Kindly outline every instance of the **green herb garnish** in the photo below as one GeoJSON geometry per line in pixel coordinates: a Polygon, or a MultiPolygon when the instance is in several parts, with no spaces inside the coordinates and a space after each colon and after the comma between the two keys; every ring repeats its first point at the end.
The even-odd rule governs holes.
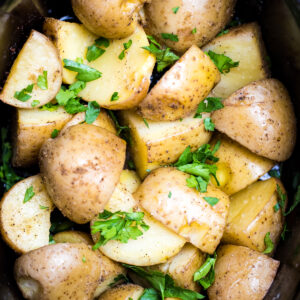
{"type": "Polygon", "coordinates": [[[147,128],[149,128],[149,125],[146,119],[144,118],[143,117],[143,121],[147,128]]]}
{"type": "Polygon", "coordinates": [[[215,124],[213,123],[211,118],[209,117],[207,118],[205,118],[204,121],[204,126],[207,131],[214,131],[215,127],[215,124]]]}
{"type": "Polygon", "coordinates": [[[221,98],[213,97],[207,97],[207,98],[200,102],[197,109],[196,113],[194,116],[194,118],[202,118],[202,113],[206,113],[205,112],[209,113],[223,108],[224,106],[222,103],[222,102],[221,98]]]}
{"type": "Polygon", "coordinates": [[[197,270],[194,274],[194,281],[198,282],[201,286],[205,289],[209,288],[213,283],[215,278],[215,273],[214,268],[216,261],[217,257],[215,253],[213,256],[209,256],[199,270],[197,270]]]}
{"type": "Polygon", "coordinates": [[[161,33],[161,37],[164,39],[169,40],[174,42],[178,42],[179,40],[177,35],[170,33],[161,33]]]}
{"type": "Polygon", "coordinates": [[[33,108],[40,104],[40,101],[38,100],[33,100],[31,104],[31,105],[33,108]]]}
{"type": "Polygon", "coordinates": [[[85,122],[89,124],[91,124],[96,120],[100,113],[100,108],[99,104],[95,101],[93,101],[88,103],[88,107],[86,111],[85,118],[85,122]]]}
{"type": "Polygon", "coordinates": [[[125,53],[127,52],[124,52],[130,48],[132,44],[132,40],[127,41],[129,42],[123,44],[124,48],[120,54],[119,57],[120,60],[123,60],[125,57],[125,53]]]}
{"type": "Polygon", "coordinates": [[[178,11],[180,7],[178,6],[173,8],[172,9],[172,10],[175,15],[178,11]]]}
{"type": "Polygon", "coordinates": [[[224,30],[223,30],[219,33],[218,33],[216,37],[219,37],[228,33],[229,31],[230,30],[226,29],[224,30]]]}
{"type": "Polygon", "coordinates": [[[210,50],[208,51],[210,52],[206,53],[211,59],[214,63],[218,69],[222,74],[227,73],[229,73],[231,68],[234,68],[239,66],[239,62],[235,62],[230,58],[227,56],[223,54],[218,54],[210,50]]]}
{"type": "Polygon", "coordinates": [[[33,90],[34,84],[31,84],[29,85],[25,88],[20,91],[16,91],[14,95],[14,99],[15,98],[20,101],[25,102],[29,100],[32,96],[30,94],[33,90]]]}
{"type": "Polygon", "coordinates": [[[266,247],[264,251],[263,252],[264,254],[268,254],[272,252],[274,248],[274,245],[270,237],[270,232],[269,232],[265,235],[264,242],[266,247]]]}
{"type": "Polygon", "coordinates": [[[48,88],[47,72],[48,71],[43,71],[43,75],[39,75],[37,80],[37,84],[39,88],[43,90],[47,90],[48,88]]]}
{"type": "Polygon", "coordinates": [[[24,198],[23,203],[25,203],[31,200],[35,194],[33,190],[33,186],[30,186],[30,187],[26,189],[25,195],[24,198]]]}
{"type": "Polygon", "coordinates": [[[88,47],[86,58],[90,62],[95,60],[104,54],[106,50],[100,47],[105,47],[105,48],[109,47],[110,42],[109,41],[108,39],[101,37],[96,40],[95,40],[94,44],[88,47]]]}
{"type": "Polygon", "coordinates": [[[279,185],[277,184],[276,186],[277,192],[279,196],[280,199],[273,208],[274,208],[275,213],[276,212],[281,208],[283,213],[284,213],[286,198],[287,200],[287,195],[283,193],[279,185]]]}
{"type": "Polygon", "coordinates": [[[117,101],[119,98],[118,92],[114,92],[111,97],[110,101],[117,101]]]}
{"type": "Polygon", "coordinates": [[[57,137],[60,131],[56,129],[54,129],[51,134],[51,138],[53,139],[57,137]]]}
{"type": "Polygon", "coordinates": [[[197,30],[196,27],[192,29],[194,30],[191,31],[192,34],[196,34],[197,30]]]}
{"type": "Polygon", "coordinates": [[[219,199],[214,197],[204,197],[204,200],[209,204],[212,206],[216,205],[219,201],[219,199]]]}

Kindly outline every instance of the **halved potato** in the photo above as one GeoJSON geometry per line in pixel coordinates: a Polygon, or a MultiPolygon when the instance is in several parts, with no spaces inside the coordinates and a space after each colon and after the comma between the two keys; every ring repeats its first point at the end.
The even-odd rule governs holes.
{"type": "Polygon", "coordinates": [[[173,121],[185,117],[195,110],[200,102],[205,99],[211,90],[220,79],[220,73],[211,59],[194,44],[174,65],[171,69],[167,71],[155,86],[151,89],[149,93],[138,106],[138,113],[147,119],[157,121],[173,121]]]}
{"type": "Polygon", "coordinates": [[[234,61],[238,61],[240,66],[230,69],[230,73],[221,74],[221,80],[213,89],[210,94],[211,97],[216,97],[227,98],[235,91],[252,82],[263,79],[269,76],[270,72],[266,61],[267,56],[261,34],[260,28],[257,23],[249,23],[228,30],[228,33],[219,36],[203,47],[203,51],[207,52],[210,50],[218,54],[224,54],[229,57],[234,61]]]}
{"type": "Polygon", "coordinates": [[[54,129],[61,130],[64,125],[73,117],[69,114],[61,106],[58,109],[53,111],[34,109],[29,110],[27,109],[17,109],[13,121],[13,131],[12,135],[13,139],[13,153],[12,162],[15,167],[27,167],[37,163],[39,151],[43,143],[50,137],[54,129]]]}
{"type": "Polygon", "coordinates": [[[296,120],[291,101],[288,92],[281,82],[275,79],[265,79],[250,84],[237,91],[223,102],[225,107],[212,113],[212,119],[217,129],[253,152],[260,155],[276,161],[283,161],[289,158],[292,153],[296,140],[296,120]]]}
{"type": "Polygon", "coordinates": [[[275,164],[275,162],[263,157],[257,155],[242,146],[224,135],[218,133],[210,144],[214,145],[218,141],[222,142],[218,150],[214,155],[220,159],[216,164],[218,168],[216,175],[221,186],[217,185],[216,181],[212,179],[213,183],[228,195],[233,194],[243,189],[255,181],[270,170],[275,164]]]}
{"type": "Polygon", "coordinates": [[[142,295],[144,291],[144,288],[138,285],[132,284],[123,284],[125,285],[120,285],[115,287],[108,290],[99,297],[98,300],[139,300],[142,295]]]}
{"type": "Polygon", "coordinates": [[[35,107],[41,106],[51,101],[59,91],[62,81],[62,66],[57,49],[54,46],[48,38],[42,34],[34,30],[32,30],[31,34],[21,50],[14,63],[1,93],[0,98],[4,103],[21,108],[32,108],[32,104],[35,99],[39,101],[35,107]],[[16,92],[20,92],[32,84],[34,84],[32,91],[29,93],[31,97],[29,100],[21,101],[14,97],[16,92]],[[47,71],[47,75],[48,89],[42,89],[36,85],[39,74],[43,75],[43,71],[47,71]]]}
{"type": "MultiPolygon", "coordinates": [[[[155,64],[155,57],[148,51],[141,48],[149,45],[146,34],[141,26],[138,26],[133,34],[127,38],[123,39],[110,40],[110,44],[103,55],[90,63],[86,59],[87,47],[91,46],[97,38],[97,37],[86,30],[84,26],[79,24],[66,22],[54,19],[47,19],[44,25],[44,30],[47,36],[52,39],[59,51],[61,59],[68,59],[75,60],[79,57],[84,59],[84,63],[98,70],[102,73],[102,77],[97,80],[87,83],[86,88],[80,92],[79,96],[88,101],[97,101],[100,106],[111,109],[128,109],[135,106],[146,96],[150,83],[150,77],[155,64]],[[124,49],[124,43],[132,39],[132,46],[126,51],[125,58],[121,60],[118,57],[124,49]],[[116,92],[118,92],[119,99],[115,101],[111,101],[111,97],[116,92]]],[[[64,83],[70,84],[74,82],[77,73],[70,71],[64,70],[63,79],[64,83]]]]}
{"type": "Polygon", "coordinates": [[[10,247],[13,248],[16,252],[23,253],[36,249],[49,244],[50,214],[54,207],[54,206],[46,191],[40,175],[36,175],[27,178],[17,183],[3,196],[0,206],[0,228],[3,239],[7,242],[10,247]],[[33,187],[34,195],[28,202],[24,203],[25,194],[27,189],[33,187]]]}
{"type": "MultiPolygon", "coordinates": [[[[270,237],[275,247],[279,241],[283,227],[284,219],[281,209],[276,210],[274,207],[280,200],[280,196],[277,191],[277,184],[284,194],[285,190],[282,184],[278,179],[271,178],[265,181],[259,181],[254,183],[243,190],[231,196],[228,218],[224,234],[222,240],[225,243],[245,246],[260,252],[264,251],[266,247],[264,241],[265,235],[270,231],[270,237]]],[[[286,208],[287,202],[286,200],[284,205],[286,208]]]]}
{"type": "Polygon", "coordinates": [[[194,118],[194,113],[184,119],[176,121],[160,122],[148,121],[149,129],[145,124],[143,118],[132,111],[123,111],[119,114],[123,123],[129,126],[132,140],[132,145],[130,145],[130,151],[139,175],[143,179],[152,170],[161,166],[170,164],[176,161],[182,153],[186,147],[190,145],[193,151],[200,147],[202,145],[208,143],[211,137],[211,132],[205,130],[203,119],[210,115],[208,114],[204,114],[202,119],[194,118]]]}
{"type": "MultiPolygon", "coordinates": [[[[149,230],[144,232],[143,235],[139,237],[135,240],[131,239],[126,243],[122,243],[118,241],[112,240],[105,245],[100,247],[101,252],[108,257],[116,261],[129,264],[141,266],[147,266],[166,262],[171,257],[178,253],[185,243],[184,239],[171,231],[146,213],[145,212],[144,221],[150,228],[149,230]]],[[[126,186],[121,183],[119,183],[116,188],[105,209],[112,212],[121,211],[139,210],[138,204],[131,194],[127,191],[126,186]]],[[[99,238],[99,234],[92,235],[94,241],[97,242],[99,238]]]]}
{"type": "Polygon", "coordinates": [[[170,229],[177,233],[202,251],[212,254],[218,245],[222,237],[225,227],[229,206],[229,197],[224,193],[212,185],[208,185],[206,193],[200,193],[195,189],[187,187],[186,179],[191,176],[174,168],[168,168],[160,168],[155,170],[150,173],[134,194],[135,198],[147,212],[170,229]],[[203,197],[214,197],[219,199],[216,205],[211,206],[203,197]]]}
{"type": "Polygon", "coordinates": [[[214,300],[231,300],[235,299],[244,300],[262,300],[270,287],[274,279],[280,262],[260,253],[245,247],[229,245],[224,245],[219,248],[217,252],[217,260],[215,266],[215,280],[212,286],[208,290],[209,299],[214,300]]]}

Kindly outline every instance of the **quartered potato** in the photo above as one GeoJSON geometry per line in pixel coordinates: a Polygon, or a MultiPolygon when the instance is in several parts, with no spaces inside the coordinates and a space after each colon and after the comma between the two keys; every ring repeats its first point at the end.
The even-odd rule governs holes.
{"type": "Polygon", "coordinates": [[[27,167],[36,164],[38,161],[39,150],[44,142],[51,137],[52,130],[61,130],[64,126],[73,116],[69,114],[62,107],[58,107],[57,110],[52,111],[35,109],[17,109],[13,121],[13,153],[12,164],[16,167],[27,167]]]}
{"type": "Polygon", "coordinates": [[[57,94],[60,88],[62,80],[62,67],[58,52],[50,40],[42,34],[34,30],[33,29],[30,35],[19,54],[14,63],[1,93],[0,98],[3,102],[12,106],[29,109],[29,108],[41,106],[51,101],[57,94]],[[39,76],[43,76],[47,78],[47,85],[42,88],[37,85],[39,76]],[[24,94],[23,90],[28,88],[28,93],[25,92],[25,95],[16,95],[16,93],[24,94]],[[46,77],[43,72],[47,72],[46,77]]]}
{"type": "MultiPolygon", "coordinates": [[[[54,19],[47,19],[44,25],[44,30],[47,36],[52,39],[59,51],[61,59],[67,59],[76,60],[78,57],[84,59],[84,63],[93,68],[97,69],[102,73],[102,77],[86,84],[86,88],[79,93],[80,97],[87,101],[96,101],[102,107],[110,109],[128,109],[135,106],[146,96],[150,83],[150,77],[155,64],[155,57],[148,51],[141,48],[149,45],[146,34],[141,26],[138,26],[132,35],[124,39],[109,40],[110,44],[103,55],[91,62],[86,61],[87,48],[93,45],[95,41],[98,37],[88,31],[80,24],[66,22],[54,19]],[[130,39],[133,43],[126,51],[125,56],[122,60],[118,58],[124,48],[123,44],[129,42],[130,39]],[[119,98],[115,101],[111,101],[112,96],[117,91],[119,98]]],[[[75,81],[76,73],[64,69],[63,78],[64,83],[70,84],[75,81]]]]}
{"type": "Polygon", "coordinates": [[[194,45],[168,70],[138,106],[138,113],[147,119],[157,121],[173,121],[185,117],[195,110],[200,102],[205,99],[211,90],[220,79],[220,74],[217,68],[210,58],[196,46],[194,45]]]}
{"type": "MultiPolygon", "coordinates": [[[[281,201],[280,196],[278,193],[278,185],[281,192],[285,194],[285,190],[282,184],[278,179],[271,178],[265,181],[259,181],[253,184],[230,197],[230,205],[227,223],[222,240],[224,243],[245,246],[257,251],[262,252],[265,250],[266,246],[264,242],[264,238],[269,231],[270,237],[275,247],[279,241],[281,232],[282,232],[284,220],[282,209],[280,207],[276,208],[277,203],[281,201]]],[[[284,204],[285,208],[287,204],[287,198],[284,204]]]]}
{"type": "Polygon", "coordinates": [[[111,299],[118,300],[139,300],[142,295],[144,291],[144,288],[138,285],[132,284],[123,284],[125,285],[120,285],[115,287],[108,290],[99,297],[98,300],[113,300],[111,299]]]}
{"type": "Polygon", "coordinates": [[[215,280],[212,286],[208,290],[209,299],[214,300],[250,300],[262,300],[270,287],[275,277],[280,262],[260,253],[245,247],[229,245],[224,245],[219,248],[217,252],[217,259],[215,267],[215,280]]]}
{"type": "Polygon", "coordinates": [[[190,145],[193,151],[197,149],[202,145],[208,143],[211,137],[212,133],[206,130],[203,123],[203,119],[209,116],[209,114],[204,113],[202,119],[194,118],[194,113],[189,116],[177,121],[160,121],[158,122],[147,120],[148,128],[143,120],[144,119],[132,111],[121,111],[120,115],[122,122],[127,125],[130,129],[132,144],[129,145],[131,154],[139,175],[143,180],[150,171],[164,165],[168,165],[177,161],[179,157],[185,149],[186,147],[190,145]]]}
{"type": "Polygon", "coordinates": [[[7,242],[9,246],[13,248],[16,252],[23,253],[36,249],[49,244],[50,214],[54,207],[52,202],[48,195],[40,175],[29,177],[15,184],[2,198],[0,206],[0,228],[3,239],[7,242]],[[25,198],[25,196],[27,189],[32,189],[34,194],[32,198],[25,198]]]}
{"type": "Polygon", "coordinates": [[[264,79],[266,80],[257,81],[250,84],[235,92],[223,102],[225,107],[212,113],[212,119],[217,129],[258,155],[277,161],[283,161],[289,158],[292,153],[296,140],[296,120],[291,100],[285,87],[277,79],[264,79]]]}
{"type": "Polygon", "coordinates": [[[150,173],[134,194],[135,198],[146,211],[163,224],[184,238],[202,251],[213,254],[220,241],[224,231],[229,207],[229,199],[227,195],[220,190],[213,186],[209,185],[206,193],[201,193],[194,189],[187,186],[186,180],[190,176],[174,168],[160,168],[155,170],[150,173]],[[212,207],[203,197],[214,197],[219,199],[218,203],[212,207]]]}
{"type": "Polygon", "coordinates": [[[216,164],[218,168],[216,174],[220,185],[218,186],[214,179],[211,180],[214,184],[228,195],[233,194],[243,189],[260,178],[260,177],[268,172],[275,164],[275,162],[255,154],[231,139],[224,135],[218,133],[210,144],[214,145],[217,141],[221,141],[220,147],[214,155],[220,159],[216,164]]]}
{"type": "Polygon", "coordinates": [[[269,70],[267,62],[267,56],[261,34],[260,28],[257,23],[249,23],[228,30],[228,33],[219,36],[203,47],[203,51],[207,52],[210,50],[218,54],[223,54],[235,61],[239,62],[238,66],[231,69],[229,73],[221,74],[221,79],[208,96],[225,98],[229,97],[233,92],[254,81],[263,79],[269,76],[269,70]]]}

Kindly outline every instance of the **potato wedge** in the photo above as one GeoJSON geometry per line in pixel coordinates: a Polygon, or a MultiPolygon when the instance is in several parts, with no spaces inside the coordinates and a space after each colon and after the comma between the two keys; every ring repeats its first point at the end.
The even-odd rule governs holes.
{"type": "Polygon", "coordinates": [[[124,185],[129,193],[134,193],[137,189],[141,183],[141,181],[136,172],[132,170],[123,170],[120,177],[120,183],[124,185]]]}
{"type": "Polygon", "coordinates": [[[201,288],[199,284],[196,283],[193,279],[194,274],[201,266],[204,263],[206,255],[198,249],[192,245],[187,242],[180,252],[175,256],[169,259],[166,263],[157,265],[151,267],[151,269],[157,270],[161,272],[169,274],[173,279],[176,285],[183,288],[199,292],[201,288]]]}
{"type": "MultiPolygon", "coordinates": [[[[141,48],[149,45],[146,35],[142,27],[138,26],[133,34],[127,38],[123,39],[110,40],[110,44],[105,53],[97,59],[91,62],[86,61],[87,47],[91,46],[98,37],[86,30],[84,26],[79,24],[66,22],[54,19],[47,19],[44,25],[44,30],[47,36],[52,39],[59,51],[61,59],[67,59],[76,60],[77,57],[83,58],[85,64],[102,72],[102,77],[97,80],[87,83],[86,88],[78,95],[87,101],[97,101],[100,106],[111,109],[128,109],[137,106],[140,101],[146,96],[150,83],[150,77],[155,64],[155,58],[150,52],[141,48]],[[127,42],[132,39],[132,45],[126,52],[125,58],[121,60],[118,57],[124,48],[123,44],[127,42]],[[119,99],[116,101],[110,101],[114,92],[118,92],[119,99]]],[[[69,84],[73,83],[75,80],[76,73],[64,69],[63,78],[64,83],[69,84]]]]}
{"type": "Polygon", "coordinates": [[[219,248],[217,252],[217,259],[215,267],[215,280],[212,286],[208,290],[209,299],[214,300],[231,300],[235,299],[244,300],[262,300],[270,287],[275,277],[280,262],[272,259],[267,256],[242,246],[224,245],[219,248]]]}
{"type": "Polygon", "coordinates": [[[150,173],[134,194],[134,197],[147,212],[170,229],[177,233],[202,251],[208,253],[212,254],[215,250],[219,243],[223,234],[229,207],[229,199],[227,195],[212,185],[209,185],[206,193],[200,193],[195,189],[187,187],[186,180],[190,176],[176,169],[170,168],[160,168],[155,170],[150,173]],[[218,203],[212,206],[205,201],[204,197],[215,197],[219,199],[218,203]]]}
{"type": "Polygon", "coordinates": [[[50,137],[54,129],[61,130],[66,123],[73,117],[69,114],[60,106],[58,109],[53,111],[34,109],[29,110],[27,109],[17,109],[13,121],[13,131],[12,135],[13,139],[13,153],[12,162],[15,167],[27,167],[36,164],[38,160],[39,151],[43,143],[50,137]]]}
{"type": "Polygon", "coordinates": [[[242,146],[224,135],[218,133],[210,144],[214,145],[217,141],[221,142],[220,148],[214,155],[220,159],[216,164],[218,168],[216,175],[221,186],[217,185],[216,181],[212,179],[213,183],[228,195],[233,194],[243,189],[260,178],[263,175],[269,171],[275,164],[275,162],[263,157],[257,155],[242,146]]]}
{"type": "Polygon", "coordinates": [[[20,253],[25,253],[49,244],[50,214],[54,207],[52,202],[48,195],[40,175],[36,175],[27,178],[14,185],[2,198],[0,206],[0,229],[3,238],[11,248],[20,253]],[[28,202],[24,203],[25,191],[32,186],[35,194],[28,202]]]}
{"type": "Polygon", "coordinates": [[[224,54],[229,57],[234,61],[239,61],[239,66],[231,69],[229,73],[221,74],[221,79],[211,92],[209,96],[214,97],[227,98],[235,91],[254,81],[260,80],[268,77],[270,73],[267,62],[267,56],[261,34],[260,28],[257,23],[249,23],[230,29],[227,33],[217,37],[209,43],[203,47],[203,51],[207,52],[210,50],[219,54],[224,54]]]}
{"type": "Polygon", "coordinates": [[[237,91],[223,102],[225,107],[217,111],[212,114],[212,119],[217,129],[258,155],[277,161],[283,161],[289,158],[292,153],[296,139],[296,120],[291,100],[285,87],[278,80],[272,79],[264,79],[250,84],[237,91]]]}
{"type": "Polygon", "coordinates": [[[123,284],[125,285],[120,285],[108,290],[99,297],[98,300],[113,300],[111,299],[118,300],[139,300],[142,295],[144,291],[144,288],[138,285],[132,284],[123,284]]]}
{"type": "Polygon", "coordinates": [[[51,101],[59,91],[62,80],[62,66],[57,49],[54,46],[48,38],[42,34],[34,30],[32,30],[31,34],[21,50],[11,69],[8,77],[1,93],[0,98],[4,103],[21,108],[32,108],[32,104],[34,100],[38,100],[38,104],[35,107],[41,106],[51,101]],[[47,89],[43,89],[37,86],[38,76],[42,75],[45,70],[47,73],[47,89]],[[34,84],[32,91],[20,100],[16,99],[16,92],[20,92],[33,84],[34,84]]]}
{"type": "Polygon", "coordinates": [[[200,147],[202,145],[208,143],[211,137],[211,132],[205,130],[203,122],[202,120],[210,114],[203,114],[203,119],[195,118],[193,118],[194,113],[180,121],[158,122],[148,121],[149,129],[145,124],[142,117],[138,116],[134,111],[122,111],[120,115],[122,122],[130,128],[132,140],[132,145],[130,145],[130,151],[139,175],[143,180],[150,171],[161,166],[170,164],[176,161],[182,153],[186,147],[190,145],[193,151],[200,147]]]}
{"type": "Polygon", "coordinates": [[[138,106],[138,113],[147,119],[155,121],[173,121],[187,116],[196,110],[199,103],[204,100],[211,90],[220,79],[220,73],[215,65],[209,57],[196,46],[194,44],[174,65],[171,69],[167,71],[155,86],[151,89],[149,93],[138,106]]]}
{"type": "MultiPolygon", "coordinates": [[[[142,236],[138,237],[137,240],[130,239],[127,243],[122,243],[118,241],[112,240],[105,245],[100,247],[101,252],[108,257],[116,261],[129,264],[141,266],[146,266],[153,265],[165,262],[171,257],[178,253],[185,243],[184,239],[171,231],[146,213],[145,212],[144,221],[150,227],[148,231],[144,232],[142,236]]],[[[126,186],[121,183],[119,183],[109,201],[105,207],[106,210],[113,212],[120,211],[139,210],[138,204],[133,197],[132,194],[127,191],[126,186]]],[[[97,242],[99,238],[99,234],[92,235],[94,242],[97,242]]]]}
{"type": "MultiPolygon", "coordinates": [[[[276,211],[275,206],[280,200],[280,196],[277,191],[277,184],[284,194],[285,190],[282,184],[278,179],[271,178],[265,181],[259,181],[254,183],[243,190],[231,196],[228,218],[224,234],[222,240],[224,243],[245,246],[257,251],[261,252],[265,250],[264,236],[270,231],[270,237],[275,246],[274,249],[279,241],[283,227],[284,219],[282,212],[280,208],[276,211]]],[[[285,207],[287,203],[285,200],[285,207]]]]}
{"type": "Polygon", "coordinates": [[[88,246],[82,243],[78,244],[64,243],[47,246],[34,250],[23,255],[15,261],[15,279],[25,299],[46,299],[50,300],[65,299],[77,299],[88,300],[92,299],[97,286],[101,268],[101,261],[98,255],[88,246]]]}

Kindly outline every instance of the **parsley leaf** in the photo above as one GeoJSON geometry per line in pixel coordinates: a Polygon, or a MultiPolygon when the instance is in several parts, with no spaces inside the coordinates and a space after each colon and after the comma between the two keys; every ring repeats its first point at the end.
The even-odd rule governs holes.
{"type": "Polygon", "coordinates": [[[89,46],[87,52],[86,57],[89,62],[90,62],[95,60],[101,56],[105,53],[105,50],[96,46],[97,45],[91,45],[93,46],[89,46]]]}
{"type": "Polygon", "coordinates": [[[32,199],[35,194],[33,190],[33,186],[29,186],[31,187],[27,188],[27,190],[26,190],[24,198],[23,203],[25,203],[32,199]]]}
{"type": "Polygon", "coordinates": [[[270,237],[270,232],[269,232],[265,235],[264,242],[266,246],[266,249],[261,253],[267,254],[271,253],[273,251],[274,247],[274,245],[270,237]]]}
{"type": "Polygon", "coordinates": [[[178,6],[173,8],[172,9],[172,10],[175,15],[178,11],[180,7],[178,6]]]}
{"type": "Polygon", "coordinates": [[[113,101],[117,101],[119,98],[118,92],[114,92],[111,97],[110,101],[112,102],[113,101]]]}
{"type": "Polygon", "coordinates": [[[124,48],[122,52],[120,54],[118,58],[121,60],[123,60],[125,57],[125,51],[129,49],[130,48],[132,44],[132,41],[131,38],[128,42],[123,44],[124,48]]]}
{"type": "Polygon", "coordinates": [[[15,98],[20,101],[25,102],[29,100],[32,96],[29,94],[32,92],[34,85],[35,84],[31,84],[29,85],[25,88],[20,91],[16,91],[14,95],[14,99],[15,98]]]}
{"type": "Polygon", "coordinates": [[[209,117],[207,118],[205,118],[204,121],[204,126],[207,131],[214,131],[215,127],[215,124],[213,123],[211,118],[209,117]]]}
{"type": "Polygon", "coordinates": [[[285,236],[288,231],[289,231],[287,227],[287,225],[285,222],[284,225],[281,235],[281,239],[284,241],[285,240],[285,236]]]}
{"type": "Polygon", "coordinates": [[[143,294],[142,295],[139,299],[140,300],[159,300],[162,298],[158,295],[160,294],[154,289],[152,288],[149,288],[145,289],[143,294]]]}
{"type": "Polygon", "coordinates": [[[222,31],[218,33],[216,37],[218,37],[226,34],[230,31],[227,29],[223,30],[222,31]]]}
{"type": "Polygon", "coordinates": [[[46,210],[50,208],[46,206],[45,206],[39,205],[39,208],[43,210],[46,210]]]}
{"type": "Polygon", "coordinates": [[[100,113],[100,108],[99,104],[95,101],[93,101],[88,103],[88,107],[86,111],[85,120],[86,123],[91,124],[96,120],[100,113]]]}
{"type": "Polygon", "coordinates": [[[117,284],[121,281],[124,282],[129,283],[129,281],[128,277],[124,274],[119,274],[119,275],[115,277],[111,283],[110,282],[109,286],[112,287],[117,284]]]}
{"type": "Polygon", "coordinates": [[[172,197],[172,193],[171,190],[168,194],[168,198],[171,198],[172,197]]]}
{"type": "Polygon", "coordinates": [[[143,117],[143,121],[147,128],[149,128],[149,125],[146,119],[144,118],[143,117]]]}
{"type": "Polygon", "coordinates": [[[91,227],[93,234],[100,232],[100,237],[97,243],[93,247],[94,250],[105,244],[110,240],[117,240],[123,243],[127,243],[130,238],[136,240],[140,236],[144,234],[142,230],[147,231],[150,227],[143,221],[144,213],[142,212],[126,212],[118,211],[114,213],[104,210],[104,212],[99,214],[98,219],[91,227]]]}
{"type": "Polygon", "coordinates": [[[280,199],[273,208],[274,208],[275,213],[276,212],[281,208],[283,213],[284,213],[285,204],[287,197],[287,195],[283,193],[279,185],[277,183],[276,187],[278,195],[279,195],[280,199]]]}
{"type": "Polygon", "coordinates": [[[48,71],[43,71],[43,75],[39,75],[37,80],[37,84],[39,88],[43,90],[47,90],[48,88],[47,72],[48,71]]]}
{"type": "Polygon", "coordinates": [[[215,273],[214,268],[217,257],[215,252],[215,254],[213,256],[209,256],[204,263],[194,274],[194,281],[196,281],[205,289],[206,289],[212,285],[214,281],[215,277],[215,273]]]}
{"type": "Polygon", "coordinates": [[[99,71],[84,64],[71,60],[67,59],[63,59],[64,64],[64,68],[78,73],[76,77],[79,81],[82,81],[87,82],[95,80],[101,77],[102,75],[103,74],[99,71]]]}
{"type": "Polygon", "coordinates": [[[225,73],[229,73],[231,68],[237,67],[239,66],[239,62],[235,62],[230,58],[227,56],[223,54],[218,54],[210,50],[208,51],[210,52],[206,53],[211,59],[217,67],[219,71],[223,74],[225,73]]]}
{"type": "Polygon", "coordinates": [[[82,261],[84,263],[86,263],[86,258],[83,254],[82,261]]]}
{"type": "Polygon", "coordinates": [[[40,104],[40,101],[38,100],[33,100],[31,104],[31,105],[33,108],[40,104]]]}
{"type": "Polygon", "coordinates": [[[212,206],[216,205],[219,201],[219,199],[215,197],[204,197],[204,199],[206,202],[212,206]]]}
{"type": "Polygon", "coordinates": [[[54,111],[58,109],[59,105],[60,104],[54,104],[50,102],[51,103],[48,103],[44,105],[41,107],[39,107],[39,110],[45,111],[46,110],[50,111],[54,111]]]}
{"type": "Polygon", "coordinates": [[[194,30],[191,31],[192,34],[196,34],[197,32],[197,28],[196,27],[192,29],[194,30]]]}
{"type": "Polygon", "coordinates": [[[169,40],[174,42],[178,42],[179,40],[177,35],[170,33],[161,33],[161,37],[164,39],[169,40]]]}
{"type": "Polygon", "coordinates": [[[75,223],[65,218],[64,219],[55,221],[56,222],[52,222],[50,229],[50,233],[53,234],[55,234],[64,231],[68,230],[75,226],[75,223]]]}
{"type": "Polygon", "coordinates": [[[80,98],[71,98],[67,103],[64,108],[65,108],[66,112],[70,114],[75,114],[79,112],[85,112],[87,109],[88,108],[84,105],[80,103],[80,98]]]}
{"type": "Polygon", "coordinates": [[[53,139],[57,137],[60,131],[56,129],[54,129],[51,134],[51,138],[53,139]]]}
{"type": "Polygon", "coordinates": [[[202,113],[206,112],[209,113],[223,108],[224,106],[222,103],[221,98],[211,97],[207,97],[207,98],[200,102],[197,109],[196,113],[194,116],[194,118],[202,118],[202,113]]]}

